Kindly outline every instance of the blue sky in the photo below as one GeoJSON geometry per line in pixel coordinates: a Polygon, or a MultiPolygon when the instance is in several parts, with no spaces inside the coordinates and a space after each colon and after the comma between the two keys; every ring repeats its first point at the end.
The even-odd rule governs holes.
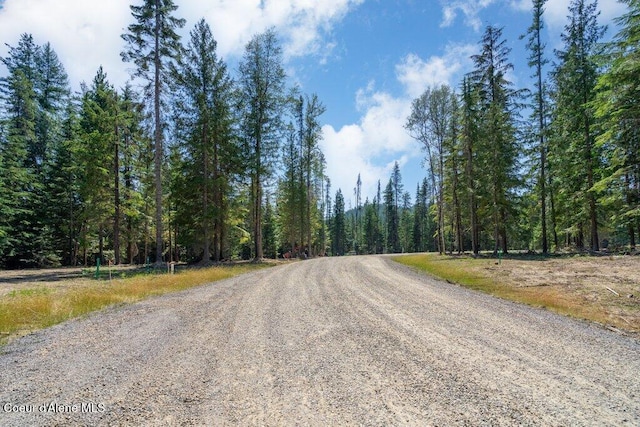
{"type": "MultiPolygon", "coordinates": [[[[429,86],[445,83],[457,87],[463,74],[471,69],[470,55],[477,53],[483,30],[489,24],[504,27],[504,35],[513,50],[511,60],[516,67],[511,78],[518,87],[529,87],[529,74],[523,42],[517,36],[525,32],[531,21],[531,0],[207,0],[174,0],[179,7],[177,15],[188,20],[182,33],[184,38],[201,16],[207,19],[218,42],[219,53],[234,71],[246,43],[254,34],[274,25],[281,37],[285,56],[285,66],[292,84],[298,84],[305,93],[317,93],[328,110],[322,118],[324,138],[321,145],[327,159],[327,169],[334,192],[341,187],[347,200],[351,199],[358,173],[362,175],[364,195],[372,198],[379,178],[385,186],[394,162],[400,162],[405,189],[415,194],[416,185],[427,173],[420,165],[424,156],[417,142],[412,140],[402,126],[410,110],[410,102],[429,86]]],[[[120,35],[131,21],[129,3],[136,0],[0,0],[0,57],[7,54],[6,44],[15,45],[21,33],[32,33],[37,43],[51,42],[68,72],[73,87],[77,90],[81,81],[90,81],[101,64],[113,83],[120,87],[128,80],[127,65],[122,63],[119,56],[122,46],[120,35]]],[[[565,23],[569,0],[548,0],[545,15],[548,50],[560,46],[560,33],[565,23]]],[[[614,0],[600,0],[601,23],[608,24],[625,9],[614,0]]]]}

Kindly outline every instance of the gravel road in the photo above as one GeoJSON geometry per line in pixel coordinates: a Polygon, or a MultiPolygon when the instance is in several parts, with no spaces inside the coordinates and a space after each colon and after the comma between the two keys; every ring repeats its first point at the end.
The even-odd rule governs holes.
{"type": "Polygon", "coordinates": [[[498,299],[425,277],[380,256],[319,259],[286,264],[180,293],[155,298],[132,305],[113,308],[24,337],[0,349],[0,426],[48,425],[336,425],[542,425],[546,426],[615,425],[640,426],[640,342],[600,327],[498,299]]]}

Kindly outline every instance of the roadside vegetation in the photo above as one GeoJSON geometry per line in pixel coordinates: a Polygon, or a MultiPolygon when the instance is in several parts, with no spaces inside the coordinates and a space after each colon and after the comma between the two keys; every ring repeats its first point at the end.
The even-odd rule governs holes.
{"type": "Polygon", "coordinates": [[[394,257],[395,261],[450,282],[487,293],[494,296],[543,308],[571,317],[588,320],[634,333],[640,333],[640,258],[631,256],[609,256],[595,257],[574,255],[560,256],[512,255],[503,259],[490,256],[442,256],[434,254],[417,254],[394,257]]]}
{"type": "Polygon", "coordinates": [[[0,345],[6,343],[8,339],[57,324],[117,304],[126,304],[136,302],[146,298],[178,291],[225,279],[262,268],[270,264],[237,264],[235,265],[193,269],[189,269],[173,274],[149,274],[141,273],[127,278],[111,279],[99,279],[89,278],[73,281],[72,285],[53,288],[44,283],[37,287],[16,289],[0,297],[0,345]]]}

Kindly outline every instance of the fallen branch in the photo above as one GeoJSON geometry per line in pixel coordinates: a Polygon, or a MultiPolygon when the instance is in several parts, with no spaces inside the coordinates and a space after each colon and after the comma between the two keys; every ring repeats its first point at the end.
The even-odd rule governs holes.
{"type": "Polygon", "coordinates": [[[608,287],[605,288],[614,294],[619,297],[620,295],[619,293],[612,289],[608,287]]]}

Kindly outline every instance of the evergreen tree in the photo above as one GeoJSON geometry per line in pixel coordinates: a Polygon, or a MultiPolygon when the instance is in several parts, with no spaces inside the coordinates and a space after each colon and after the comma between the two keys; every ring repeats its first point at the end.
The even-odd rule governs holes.
{"type": "Polygon", "coordinates": [[[64,110],[61,138],[53,144],[49,164],[46,193],[51,201],[48,211],[48,221],[51,227],[51,240],[50,244],[58,253],[63,265],[77,265],[78,259],[78,244],[80,231],[78,217],[82,207],[81,201],[79,197],[80,181],[80,166],[77,154],[79,149],[79,118],[77,108],[74,101],[69,100],[64,110]]]}
{"type": "Polygon", "coordinates": [[[1,148],[2,167],[0,179],[5,191],[3,197],[5,202],[2,207],[0,227],[3,231],[2,247],[4,264],[9,267],[28,266],[35,266],[37,262],[32,258],[33,250],[32,243],[37,239],[36,230],[32,223],[35,219],[34,203],[34,193],[39,189],[33,165],[29,160],[29,147],[35,145],[36,136],[35,132],[37,107],[32,83],[22,69],[15,69],[2,81],[3,97],[7,107],[4,125],[6,134],[1,148]]]}
{"type": "Polygon", "coordinates": [[[362,229],[361,195],[362,187],[362,183],[360,173],[359,173],[357,178],[356,185],[354,189],[354,194],[356,202],[355,219],[355,230],[354,249],[357,255],[361,253],[362,229]]]}
{"type": "Polygon", "coordinates": [[[275,31],[271,29],[264,33],[254,36],[245,48],[245,52],[239,67],[239,89],[242,106],[241,129],[245,146],[246,164],[251,181],[251,222],[254,258],[260,260],[263,256],[262,224],[263,194],[264,181],[271,177],[283,128],[281,117],[286,103],[285,90],[285,74],[282,64],[282,50],[278,43],[275,31]]]}
{"type": "Polygon", "coordinates": [[[474,255],[478,255],[480,248],[480,226],[478,212],[479,188],[478,183],[477,172],[479,160],[478,151],[478,146],[480,134],[480,109],[478,100],[479,96],[477,88],[473,87],[470,76],[465,76],[462,85],[461,128],[461,144],[463,148],[465,161],[466,190],[469,198],[468,204],[471,240],[471,250],[474,255]]]}
{"type": "Polygon", "coordinates": [[[515,193],[519,184],[517,175],[519,146],[516,134],[517,93],[507,79],[507,73],[514,68],[508,59],[510,50],[502,36],[502,29],[488,25],[481,41],[481,53],[472,56],[475,68],[469,76],[478,93],[478,99],[482,113],[478,148],[482,150],[483,159],[482,163],[485,181],[482,186],[489,190],[489,195],[487,209],[490,214],[493,228],[494,253],[500,248],[505,254],[508,249],[507,231],[514,217],[515,193]]]}
{"type": "Polygon", "coordinates": [[[640,2],[636,0],[621,0],[628,7],[627,12],[617,19],[616,23],[620,29],[612,41],[608,43],[604,57],[609,67],[604,74],[599,77],[596,89],[598,93],[595,101],[596,117],[601,119],[603,132],[598,138],[598,145],[607,148],[607,170],[600,182],[596,183],[597,188],[609,188],[608,195],[602,202],[612,213],[612,225],[625,228],[630,248],[634,250],[637,243],[636,235],[640,236],[640,132],[640,107],[638,103],[640,96],[640,43],[640,2]]]}
{"type": "Polygon", "coordinates": [[[539,158],[537,165],[538,175],[537,184],[540,213],[542,254],[547,254],[548,250],[547,213],[547,194],[548,190],[547,183],[547,116],[548,112],[543,69],[548,62],[544,54],[545,45],[542,40],[544,6],[547,0],[533,0],[533,21],[527,32],[527,48],[529,52],[528,66],[534,69],[534,91],[532,91],[533,104],[532,117],[532,125],[533,137],[537,143],[537,151],[539,158]]]}
{"type": "Polygon", "coordinates": [[[1,221],[5,224],[1,228],[5,229],[3,261],[9,267],[36,266],[46,263],[43,252],[46,235],[43,231],[42,219],[39,215],[42,204],[43,189],[42,158],[39,153],[43,152],[37,132],[37,124],[40,111],[35,87],[38,80],[37,58],[41,49],[35,45],[32,35],[22,34],[17,47],[9,47],[9,55],[1,60],[8,70],[8,75],[0,80],[0,92],[5,110],[3,116],[3,122],[6,134],[4,144],[0,147],[3,166],[1,180],[6,192],[1,221]]]}
{"type": "Polygon", "coordinates": [[[346,250],[346,224],[345,211],[344,198],[340,189],[338,189],[335,198],[332,222],[331,234],[332,252],[333,256],[341,256],[345,254],[346,250]]]}
{"type": "MultiPolygon", "coordinates": [[[[332,211],[331,188],[331,182],[329,177],[325,177],[325,183],[324,187],[325,201],[324,205],[323,218],[326,225],[327,232],[329,233],[329,242],[331,239],[331,234],[332,226],[331,228],[332,211]]],[[[325,250],[330,248],[330,243],[324,242],[323,249],[325,250]]]]}
{"type": "MultiPolygon", "coordinates": [[[[142,226],[144,222],[144,199],[143,195],[146,187],[152,188],[152,182],[145,186],[145,152],[151,147],[143,127],[144,115],[144,107],[139,101],[138,96],[129,85],[125,85],[121,95],[119,124],[121,128],[120,134],[122,179],[123,189],[121,194],[122,200],[122,215],[124,222],[122,239],[126,246],[125,253],[126,262],[130,264],[135,263],[135,258],[139,253],[138,244],[142,238],[142,226]]],[[[144,258],[138,261],[144,262],[146,258],[146,253],[144,258]]]]}
{"type": "Polygon", "coordinates": [[[274,210],[269,197],[267,195],[264,211],[263,232],[264,255],[268,258],[277,259],[277,247],[275,225],[275,219],[274,210]]]}
{"type": "Polygon", "coordinates": [[[184,26],[185,20],[176,18],[172,14],[178,9],[172,0],[143,0],[143,4],[139,6],[130,5],[132,15],[136,22],[128,27],[128,32],[122,35],[127,47],[121,54],[123,61],[132,62],[137,66],[133,75],[148,82],[146,89],[147,94],[153,101],[154,141],[154,167],[156,246],[156,265],[161,265],[163,256],[163,219],[162,202],[163,198],[162,179],[162,166],[164,158],[163,135],[164,121],[161,114],[162,106],[162,95],[166,89],[168,78],[168,64],[180,56],[180,37],[176,31],[184,26]]]}
{"type": "Polygon", "coordinates": [[[301,122],[299,126],[301,155],[301,169],[304,194],[303,201],[303,209],[305,213],[302,223],[303,236],[301,236],[301,248],[307,248],[312,254],[313,242],[312,238],[317,222],[313,220],[316,215],[318,196],[314,188],[313,183],[323,179],[323,170],[324,166],[323,157],[319,147],[319,143],[322,136],[319,118],[326,110],[315,93],[312,97],[300,98],[299,105],[301,122]]]}
{"type": "Polygon", "coordinates": [[[386,224],[386,251],[389,253],[397,253],[401,252],[399,230],[399,212],[396,188],[400,188],[399,181],[399,168],[396,173],[396,167],[384,191],[384,197],[386,224]]]}
{"type": "Polygon", "coordinates": [[[384,252],[385,240],[383,221],[382,197],[381,188],[381,183],[379,179],[377,185],[377,190],[375,198],[373,202],[374,220],[375,251],[376,254],[381,254],[384,252]]]}
{"type": "Polygon", "coordinates": [[[374,254],[376,249],[375,246],[375,217],[374,208],[370,203],[368,198],[366,198],[363,208],[363,234],[364,254],[374,254]]]}
{"type": "Polygon", "coordinates": [[[80,115],[79,144],[77,150],[77,160],[81,168],[79,175],[80,185],[78,189],[83,208],[80,218],[82,226],[80,247],[82,247],[84,264],[87,265],[89,251],[97,250],[97,255],[103,264],[106,260],[104,255],[105,243],[109,233],[113,237],[113,221],[117,202],[114,198],[114,168],[117,151],[115,147],[118,145],[117,122],[117,93],[108,80],[101,66],[90,87],[84,91],[80,115]]]}
{"type": "Polygon", "coordinates": [[[559,62],[553,73],[555,88],[554,98],[555,108],[553,121],[554,131],[553,149],[555,172],[565,193],[568,197],[563,200],[565,219],[565,229],[570,231],[578,248],[584,247],[584,231],[589,230],[591,251],[599,251],[598,216],[596,194],[593,187],[598,178],[600,154],[595,143],[596,133],[592,103],[595,98],[598,73],[596,58],[598,51],[598,43],[606,30],[597,23],[597,2],[588,3],[584,0],[571,0],[569,21],[562,35],[563,49],[556,52],[559,62]]]}
{"type": "MultiPolygon", "coordinates": [[[[69,248],[68,244],[61,246],[56,241],[56,236],[60,237],[65,234],[67,244],[73,232],[73,227],[67,226],[64,231],[59,228],[68,222],[68,213],[61,218],[57,214],[62,211],[58,204],[69,200],[69,196],[73,193],[73,188],[78,184],[70,182],[65,183],[72,188],[57,187],[50,177],[57,175],[59,166],[54,159],[54,155],[60,155],[61,145],[67,145],[75,139],[69,126],[69,120],[73,121],[70,103],[68,78],[63,66],[49,43],[41,48],[36,61],[39,71],[39,78],[35,84],[39,106],[39,110],[36,129],[39,141],[40,151],[38,155],[42,160],[41,176],[40,180],[43,186],[43,191],[38,211],[38,217],[43,218],[42,228],[46,241],[43,250],[56,265],[60,259],[70,262],[68,251],[64,256],[61,248],[65,247],[69,248]],[[58,198],[62,194],[66,194],[65,198],[58,198]]],[[[57,159],[67,164],[70,159],[57,159]]],[[[68,152],[68,147],[61,149],[68,152]]],[[[66,185],[59,181],[59,185],[66,185]]]]}
{"type": "MultiPolygon", "coordinates": [[[[39,107],[36,130],[39,143],[34,155],[36,163],[46,168],[51,146],[59,141],[61,134],[62,113],[64,112],[69,95],[69,88],[68,77],[64,68],[50,44],[46,43],[43,47],[39,49],[36,58],[37,73],[38,77],[34,82],[34,86],[37,96],[39,107]]],[[[44,169],[43,174],[49,172],[44,169]]]]}
{"type": "MultiPolygon", "coordinates": [[[[7,197],[8,195],[4,184],[5,175],[0,172],[0,217],[3,219],[8,212],[8,207],[10,202],[7,197]]],[[[10,232],[9,225],[5,220],[0,220],[0,254],[3,254],[5,249],[8,247],[8,243],[7,239],[10,232]]],[[[7,144],[3,120],[0,120],[0,147],[6,147],[7,144]]],[[[3,158],[3,149],[0,148],[0,171],[4,171],[3,158]]]]}
{"type": "Polygon", "coordinates": [[[412,237],[413,230],[412,228],[413,224],[412,221],[413,217],[412,210],[411,197],[409,192],[405,192],[402,196],[402,203],[400,213],[399,228],[400,246],[401,252],[413,252],[412,237]]]}
{"type": "Polygon", "coordinates": [[[413,101],[411,113],[405,126],[414,138],[420,142],[427,154],[425,163],[429,166],[429,171],[435,196],[437,209],[437,239],[440,254],[445,251],[444,226],[444,189],[445,159],[447,155],[445,151],[445,143],[451,128],[451,123],[454,113],[452,102],[452,91],[448,86],[444,85],[434,89],[429,88],[418,98],[413,101]]]}
{"type": "Polygon", "coordinates": [[[175,126],[179,143],[181,158],[179,166],[180,173],[176,174],[172,192],[177,208],[176,219],[186,243],[202,248],[202,263],[208,263],[210,259],[217,262],[223,259],[223,244],[226,234],[228,211],[228,199],[233,178],[238,174],[240,159],[239,145],[233,129],[234,121],[232,108],[233,84],[224,63],[216,54],[217,44],[207,23],[202,19],[191,32],[190,42],[185,51],[183,59],[173,72],[176,88],[175,106],[176,112],[175,126]]]}
{"type": "Polygon", "coordinates": [[[301,243],[303,221],[304,201],[305,200],[304,187],[301,180],[301,153],[293,124],[290,124],[287,134],[285,145],[282,151],[282,161],[284,170],[280,180],[278,188],[278,219],[280,234],[280,240],[283,246],[283,251],[296,255],[295,252],[301,243]]]}
{"type": "Polygon", "coordinates": [[[427,214],[426,205],[426,200],[422,196],[422,189],[419,183],[417,186],[413,214],[412,248],[416,252],[425,252],[424,234],[423,231],[425,218],[427,214]]]}
{"type": "Polygon", "coordinates": [[[450,92],[450,100],[452,112],[448,132],[443,144],[445,156],[444,161],[444,181],[443,190],[444,194],[443,201],[444,205],[448,207],[447,215],[452,231],[452,238],[451,247],[460,253],[464,250],[463,209],[463,200],[465,195],[464,176],[464,147],[461,136],[462,135],[460,115],[461,115],[461,109],[458,97],[455,93],[450,92]]]}

